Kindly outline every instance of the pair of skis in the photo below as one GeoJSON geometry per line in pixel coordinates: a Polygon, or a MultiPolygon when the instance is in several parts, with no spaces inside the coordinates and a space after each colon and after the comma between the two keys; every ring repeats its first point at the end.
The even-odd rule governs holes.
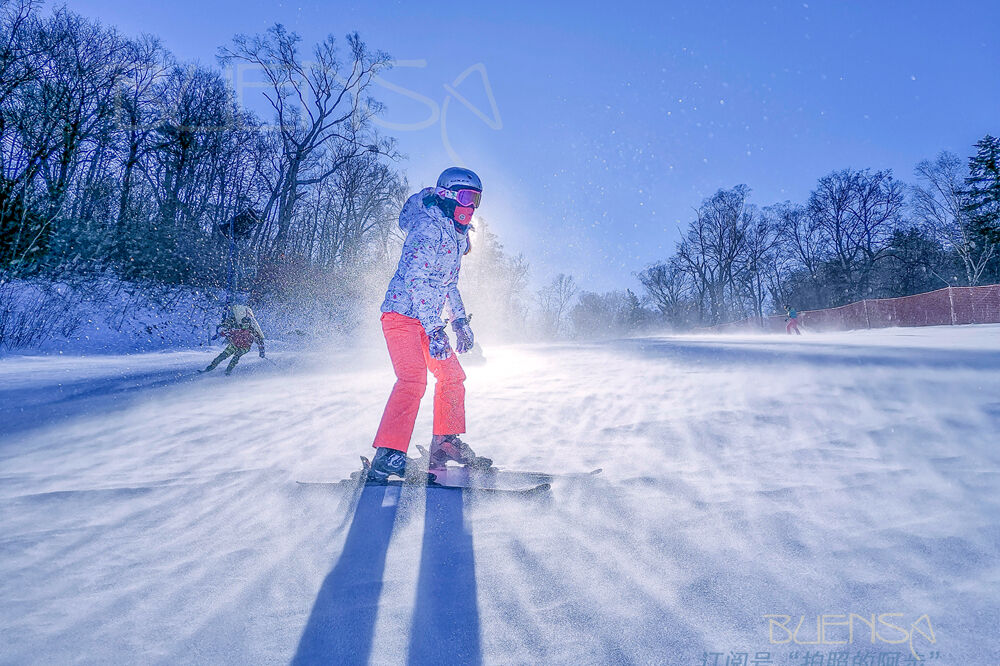
{"type": "Polygon", "coordinates": [[[422,485],[426,483],[426,487],[444,490],[464,490],[487,495],[535,496],[547,493],[551,488],[552,482],[558,479],[586,479],[600,474],[602,470],[596,469],[586,473],[555,474],[542,472],[511,471],[493,467],[478,469],[461,466],[449,466],[420,472],[405,479],[393,479],[386,481],[377,481],[367,480],[371,462],[362,455],[362,470],[352,473],[351,478],[337,482],[308,482],[298,481],[299,485],[312,486],[344,486],[357,484],[398,486],[407,485],[422,485]]]}

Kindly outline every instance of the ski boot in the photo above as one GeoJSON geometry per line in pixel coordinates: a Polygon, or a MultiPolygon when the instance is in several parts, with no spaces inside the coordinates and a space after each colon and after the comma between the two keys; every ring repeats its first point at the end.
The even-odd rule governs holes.
{"type": "Polygon", "coordinates": [[[481,470],[489,469],[493,464],[491,459],[485,457],[477,456],[468,444],[464,442],[456,435],[436,435],[432,438],[429,466],[430,470],[443,469],[448,461],[453,461],[472,469],[481,470]]]}
{"type": "Polygon", "coordinates": [[[378,447],[371,462],[371,466],[367,471],[367,481],[372,482],[386,482],[391,474],[402,478],[405,477],[407,458],[404,452],[394,449],[386,447],[378,447]]]}
{"type": "Polygon", "coordinates": [[[396,476],[408,483],[434,483],[435,476],[422,470],[416,465],[407,465],[411,462],[404,452],[386,447],[378,447],[370,465],[364,457],[365,467],[362,473],[367,473],[366,482],[380,484],[387,483],[390,476],[396,476]]]}

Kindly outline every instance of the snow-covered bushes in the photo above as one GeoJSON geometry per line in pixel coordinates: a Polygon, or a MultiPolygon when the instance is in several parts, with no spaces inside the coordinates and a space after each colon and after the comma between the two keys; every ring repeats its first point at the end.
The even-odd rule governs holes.
{"type": "MultiPolygon", "coordinates": [[[[124,353],[202,347],[221,343],[212,339],[217,324],[221,321],[227,299],[226,290],[127,281],[111,276],[92,277],[58,281],[39,277],[0,282],[0,352],[124,353]]],[[[353,281],[332,273],[308,285],[298,284],[294,290],[249,296],[249,300],[268,339],[285,341],[295,344],[325,342],[344,338],[362,327],[377,328],[384,280],[381,275],[357,275],[353,281]]]]}
{"type": "Polygon", "coordinates": [[[82,295],[67,284],[21,281],[0,283],[0,347],[5,349],[31,347],[52,336],[68,337],[79,327],[82,314],[78,307],[82,295]]]}
{"type": "Polygon", "coordinates": [[[79,353],[147,351],[170,348],[193,347],[208,344],[225,300],[225,293],[177,286],[165,286],[122,281],[112,277],[91,277],[59,282],[41,278],[11,280],[0,284],[0,351],[75,352],[79,353]]]}

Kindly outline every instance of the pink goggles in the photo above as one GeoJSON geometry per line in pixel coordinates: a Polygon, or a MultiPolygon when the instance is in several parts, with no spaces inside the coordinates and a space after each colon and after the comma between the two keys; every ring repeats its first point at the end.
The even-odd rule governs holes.
{"type": "Polygon", "coordinates": [[[473,189],[463,189],[455,191],[445,188],[437,188],[436,193],[439,197],[456,200],[459,205],[464,206],[478,207],[481,200],[481,192],[473,189]]]}

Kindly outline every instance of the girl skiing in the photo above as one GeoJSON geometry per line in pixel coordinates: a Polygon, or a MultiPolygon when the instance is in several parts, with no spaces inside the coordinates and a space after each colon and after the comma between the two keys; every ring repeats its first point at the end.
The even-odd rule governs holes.
{"type": "Polygon", "coordinates": [[[436,187],[423,189],[409,198],[400,213],[399,226],[407,235],[395,275],[390,282],[381,310],[382,329],[397,379],[385,408],[373,445],[376,450],[369,472],[369,480],[384,481],[391,475],[405,476],[406,454],[414,427],[420,401],[426,390],[428,369],[435,377],[433,432],[430,450],[430,467],[441,468],[449,461],[481,468],[489,467],[492,461],[478,456],[457,436],[465,432],[464,387],[465,374],[451,346],[441,315],[444,309],[450,319],[456,339],[455,352],[464,353],[473,348],[474,338],[457,285],[462,256],[470,251],[469,231],[474,210],[480,203],[482,187],[479,177],[468,169],[452,167],[440,174],[436,187]]]}
{"type": "Polygon", "coordinates": [[[793,330],[796,335],[801,335],[801,332],[798,327],[798,313],[795,308],[792,308],[786,305],[786,333],[791,335],[793,330]]]}

